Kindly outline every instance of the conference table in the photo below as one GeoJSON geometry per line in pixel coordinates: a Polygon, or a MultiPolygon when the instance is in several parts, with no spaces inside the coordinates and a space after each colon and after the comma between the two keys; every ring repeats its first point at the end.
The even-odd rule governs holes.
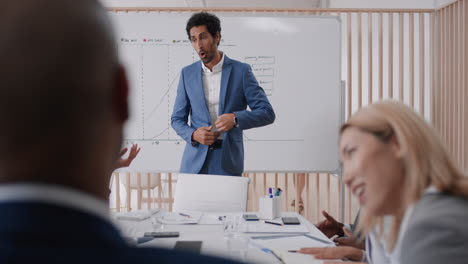
{"type": "MultiPolygon", "coordinates": [[[[303,246],[312,245],[327,247],[334,246],[334,243],[312,224],[299,214],[292,212],[282,212],[280,217],[296,217],[301,221],[301,226],[280,226],[281,230],[296,230],[293,228],[303,228],[308,233],[277,233],[273,232],[269,233],[268,228],[275,228],[278,226],[265,223],[262,220],[258,221],[244,221],[246,227],[245,232],[236,232],[236,235],[241,237],[247,242],[245,259],[241,259],[238,254],[233,254],[232,249],[228,246],[229,240],[234,238],[226,238],[224,230],[223,224],[203,224],[203,220],[198,224],[165,224],[162,230],[156,230],[166,232],[175,231],[179,232],[180,237],[162,238],[158,238],[136,245],[139,247],[159,247],[172,249],[177,241],[202,241],[201,254],[233,259],[250,263],[322,263],[322,261],[314,259],[312,255],[305,255],[297,253],[285,253],[279,256],[270,251],[266,248],[265,243],[277,243],[273,247],[279,247],[285,249],[298,250],[298,239],[305,239],[311,243],[306,242],[303,246]],[[249,231],[248,225],[253,225],[257,229],[249,231]],[[286,261],[286,255],[290,258],[286,261]],[[260,230],[262,228],[268,229],[260,230]]],[[[116,224],[120,229],[123,236],[129,238],[134,241],[138,238],[143,237],[145,232],[155,231],[150,218],[142,220],[126,220],[118,219],[116,213],[113,218],[116,224]]],[[[228,215],[236,217],[240,219],[244,213],[225,213],[227,212],[218,213],[210,212],[205,214],[209,216],[219,215],[224,217],[228,215]]],[[[275,222],[281,222],[281,219],[275,219],[275,222]]],[[[126,213],[127,216],[132,213],[126,213]]]]}

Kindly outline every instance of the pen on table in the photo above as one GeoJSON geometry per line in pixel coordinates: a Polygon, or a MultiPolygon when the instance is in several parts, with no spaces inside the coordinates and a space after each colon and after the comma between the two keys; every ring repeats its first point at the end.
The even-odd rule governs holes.
{"type": "Polygon", "coordinates": [[[189,214],[179,213],[179,215],[190,218],[193,216],[187,215],[189,214]]]}
{"type": "Polygon", "coordinates": [[[288,250],[289,253],[296,253],[299,251],[297,250],[288,250]]]}
{"type": "Polygon", "coordinates": [[[274,258],[277,258],[281,263],[285,263],[282,258],[279,257],[275,252],[271,250],[270,252],[276,257],[274,258]]]}
{"type": "Polygon", "coordinates": [[[269,188],[269,198],[273,198],[272,192],[272,188],[269,188]]]}
{"type": "Polygon", "coordinates": [[[272,224],[274,225],[283,226],[281,225],[283,224],[274,222],[268,221],[264,221],[264,223],[272,224]]]}

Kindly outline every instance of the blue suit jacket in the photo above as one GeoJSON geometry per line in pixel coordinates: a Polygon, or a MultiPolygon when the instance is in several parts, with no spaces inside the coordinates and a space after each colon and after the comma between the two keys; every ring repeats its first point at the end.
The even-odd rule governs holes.
{"type": "Polygon", "coordinates": [[[130,247],[111,224],[100,218],[80,211],[60,206],[42,203],[24,202],[5,202],[0,204],[0,263],[139,263],[165,263],[169,264],[184,263],[208,263],[212,264],[235,263],[230,261],[186,252],[154,248],[140,248],[130,247]]]}
{"type": "MultiPolygon", "coordinates": [[[[222,150],[222,168],[233,175],[241,175],[244,165],[243,130],[267,125],[273,123],[275,116],[273,109],[264,91],[259,85],[249,65],[229,58],[225,54],[221,80],[219,107],[219,115],[227,113],[234,113],[238,121],[238,126],[225,133],[222,150]]],[[[202,62],[198,61],[182,69],[172,116],[171,120],[173,129],[187,142],[181,164],[180,173],[199,173],[204,163],[208,150],[208,146],[200,144],[193,144],[191,138],[194,131],[200,127],[212,125],[204,93],[202,81],[202,62]]]]}

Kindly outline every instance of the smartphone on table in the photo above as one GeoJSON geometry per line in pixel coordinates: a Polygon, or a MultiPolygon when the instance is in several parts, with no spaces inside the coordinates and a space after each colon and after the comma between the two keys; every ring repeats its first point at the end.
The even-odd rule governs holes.
{"type": "Polygon", "coordinates": [[[257,215],[253,214],[244,214],[243,217],[246,221],[258,221],[259,219],[257,215]]]}
{"type": "Polygon", "coordinates": [[[202,242],[203,241],[177,241],[175,245],[174,249],[179,250],[189,251],[195,253],[200,253],[202,242]]]}
{"type": "Polygon", "coordinates": [[[169,237],[179,237],[179,232],[145,232],[144,235],[144,237],[164,238],[169,237]]]}
{"type": "Polygon", "coordinates": [[[301,224],[298,218],[296,217],[282,217],[283,224],[286,225],[299,225],[301,224]]]}

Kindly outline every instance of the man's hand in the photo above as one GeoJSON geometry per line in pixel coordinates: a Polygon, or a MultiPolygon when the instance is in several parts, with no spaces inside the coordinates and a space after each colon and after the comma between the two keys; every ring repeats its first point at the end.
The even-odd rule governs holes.
{"type": "Polygon", "coordinates": [[[363,256],[363,251],[359,249],[351,247],[347,247],[343,246],[344,247],[335,247],[313,248],[303,248],[298,251],[298,253],[315,255],[313,256],[317,259],[343,259],[345,258],[356,261],[361,261],[363,256]]]}
{"type": "Polygon", "coordinates": [[[337,238],[334,240],[337,245],[340,246],[349,246],[364,250],[365,249],[365,245],[364,240],[361,239],[357,237],[349,230],[344,227],[343,226],[344,235],[345,233],[346,237],[341,237],[337,238]]]}
{"type": "Polygon", "coordinates": [[[115,169],[123,167],[128,167],[138,154],[140,152],[141,148],[139,148],[137,144],[132,144],[129,155],[128,156],[125,160],[121,157],[128,151],[128,148],[123,148],[119,154],[119,158],[120,157],[117,161],[115,167],[115,169]]]}
{"type": "Polygon", "coordinates": [[[211,126],[207,127],[199,127],[192,135],[192,140],[204,145],[212,145],[216,140],[220,134],[221,133],[216,131],[214,132],[210,131],[213,127],[214,126],[211,126]]]}
{"type": "Polygon", "coordinates": [[[224,114],[218,117],[217,121],[215,123],[216,128],[220,131],[223,132],[229,131],[231,129],[235,126],[235,120],[234,122],[235,116],[235,114],[231,113],[227,114],[224,114]]]}
{"type": "Polygon", "coordinates": [[[325,211],[321,211],[323,215],[326,219],[320,222],[316,225],[318,229],[324,233],[329,238],[337,234],[342,236],[343,232],[342,229],[344,225],[341,223],[337,221],[325,211]]]}

